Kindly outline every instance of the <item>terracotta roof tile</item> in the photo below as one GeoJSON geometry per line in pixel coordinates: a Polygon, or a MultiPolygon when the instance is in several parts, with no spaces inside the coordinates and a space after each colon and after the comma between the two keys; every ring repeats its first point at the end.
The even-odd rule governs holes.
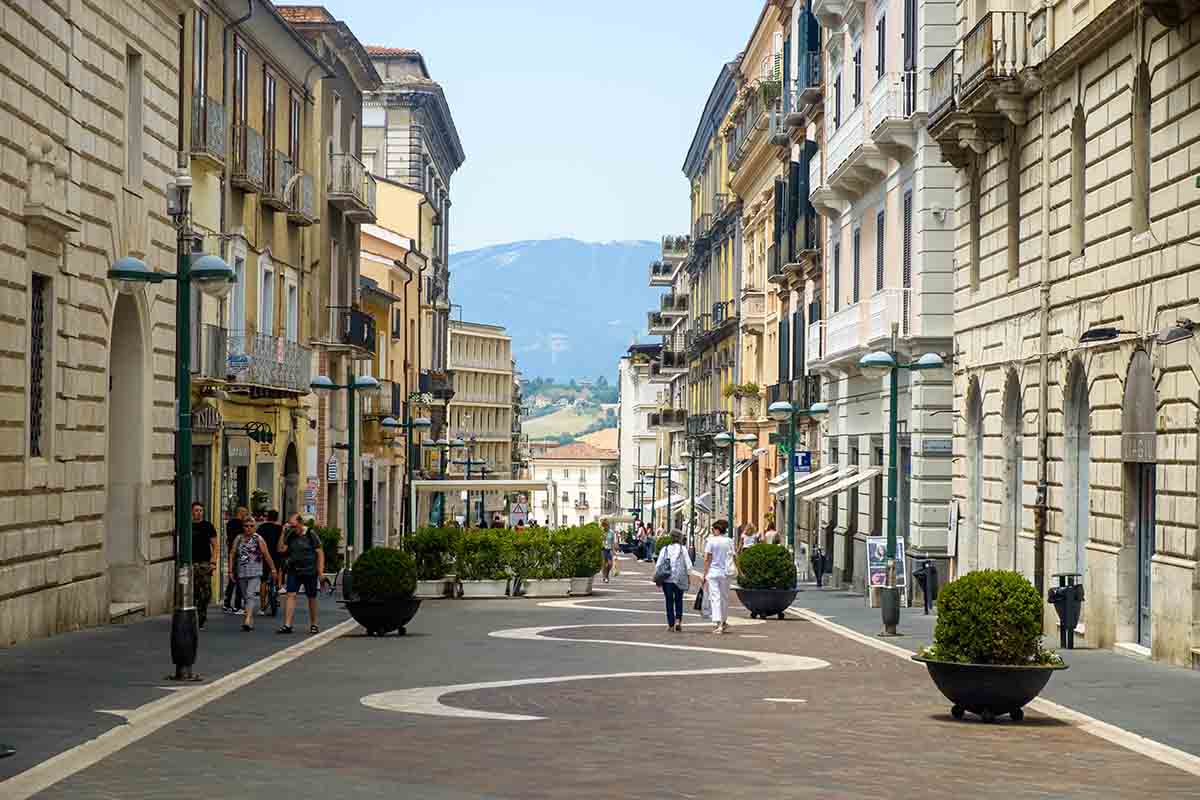
{"type": "Polygon", "coordinates": [[[276,11],[290,23],[315,23],[331,22],[335,20],[323,6],[311,5],[276,5],[276,11]]]}
{"type": "Polygon", "coordinates": [[[537,458],[546,459],[617,459],[619,454],[615,451],[598,448],[583,442],[576,442],[571,444],[559,446],[537,458]]]}
{"type": "Polygon", "coordinates": [[[373,45],[366,45],[367,53],[373,56],[421,56],[418,50],[406,48],[401,48],[373,45]]]}

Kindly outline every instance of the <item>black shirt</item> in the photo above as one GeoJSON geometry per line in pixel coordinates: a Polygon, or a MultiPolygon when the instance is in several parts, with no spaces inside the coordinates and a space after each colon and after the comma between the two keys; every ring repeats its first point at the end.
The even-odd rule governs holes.
{"type": "Polygon", "coordinates": [[[208,563],[212,561],[212,545],[217,536],[216,528],[208,520],[202,520],[198,522],[192,521],[192,563],[208,563]]]}
{"type": "Polygon", "coordinates": [[[257,533],[261,536],[268,546],[268,551],[273,559],[277,559],[277,549],[280,537],[282,534],[282,528],[278,523],[270,522],[264,522],[258,526],[257,533]]]}

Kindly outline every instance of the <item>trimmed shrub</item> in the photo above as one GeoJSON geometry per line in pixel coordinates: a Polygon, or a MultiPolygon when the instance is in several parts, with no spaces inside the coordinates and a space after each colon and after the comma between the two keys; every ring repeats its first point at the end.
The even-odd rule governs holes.
{"type": "Polygon", "coordinates": [[[797,570],[791,553],[785,546],[767,543],[759,543],[743,549],[737,559],[737,586],[747,589],[795,589],[797,581],[797,570]]]}
{"type": "Polygon", "coordinates": [[[379,602],[409,596],[415,592],[417,577],[416,563],[412,555],[399,549],[384,547],[373,547],[356,560],[351,571],[353,591],[357,598],[364,601],[379,602]]]}
{"type": "Polygon", "coordinates": [[[463,580],[503,580],[508,577],[507,566],[510,556],[504,531],[480,530],[470,530],[462,533],[457,541],[456,554],[458,577],[463,580]]]}
{"type": "Polygon", "coordinates": [[[505,541],[505,565],[513,578],[520,581],[536,576],[539,540],[547,534],[543,531],[531,531],[518,536],[507,530],[498,531],[496,535],[501,536],[505,541]]]}
{"type": "Polygon", "coordinates": [[[938,617],[934,633],[935,643],[921,653],[931,659],[961,663],[1016,665],[1058,663],[1057,657],[1041,648],[1043,606],[1040,595],[1032,584],[1018,572],[998,570],[982,570],[969,573],[949,583],[940,590],[937,602],[938,617]]]}
{"type": "Polygon", "coordinates": [[[432,527],[420,529],[407,538],[406,549],[414,555],[419,580],[439,580],[452,571],[451,566],[453,562],[453,529],[432,527]]]}
{"type": "Polygon", "coordinates": [[[589,578],[599,573],[603,565],[603,531],[598,526],[591,525],[569,531],[565,545],[566,551],[564,570],[566,577],[589,578]]]}
{"type": "Polygon", "coordinates": [[[336,527],[321,527],[313,525],[311,528],[319,537],[324,555],[325,570],[329,573],[335,573],[343,567],[343,555],[341,551],[341,529],[336,527]]]}

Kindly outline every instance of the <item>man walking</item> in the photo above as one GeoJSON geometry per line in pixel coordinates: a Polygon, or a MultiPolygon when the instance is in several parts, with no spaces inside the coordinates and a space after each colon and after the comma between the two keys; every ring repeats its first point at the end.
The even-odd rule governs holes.
{"type": "MultiPolygon", "coordinates": [[[[260,524],[256,530],[267,546],[267,551],[272,554],[278,553],[279,541],[282,535],[282,527],[278,524],[279,510],[271,509],[266,512],[266,521],[260,524]]],[[[269,584],[264,580],[260,585],[260,613],[264,616],[268,614],[267,605],[269,590],[269,584]]]]}
{"type": "Polygon", "coordinates": [[[199,627],[203,628],[206,623],[207,609],[212,599],[213,566],[216,559],[217,532],[213,524],[204,518],[204,506],[199,502],[193,502],[192,507],[192,556],[194,575],[194,598],[197,611],[199,627]]]}
{"type": "MultiPolygon", "coordinates": [[[[224,595],[223,610],[227,613],[236,613],[242,611],[244,599],[237,578],[235,563],[230,562],[228,566],[228,577],[224,595]]],[[[233,543],[243,532],[245,522],[249,517],[249,510],[244,506],[240,506],[236,509],[234,517],[228,520],[226,534],[226,548],[231,547],[233,543]]]]}
{"type": "Polygon", "coordinates": [[[280,542],[278,551],[286,556],[287,568],[284,623],[278,630],[278,634],[291,634],[297,593],[302,585],[307,596],[310,622],[309,634],[319,633],[317,599],[319,577],[324,573],[324,555],[320,539],[312,530],[305,527],[298,512],[289,517],[287,527],[280,542]]]}

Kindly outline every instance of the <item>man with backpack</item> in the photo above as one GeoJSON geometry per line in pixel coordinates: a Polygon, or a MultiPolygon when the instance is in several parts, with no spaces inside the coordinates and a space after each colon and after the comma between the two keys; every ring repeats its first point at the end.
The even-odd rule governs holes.
{"type": "Polygon", "coordinates": [[[285,555],[287,567],[284,623],[278,630],[278,634],[291,634],[297,594],[302,585],[307,596],[310,621],[309,634],[319,633],[317,599],[319,577],[324,573],[324,554],[320,539],[312,530],[305,527],[298,512],[289,517],[287,526],[278,546],[278,552],[285,555]]]}

